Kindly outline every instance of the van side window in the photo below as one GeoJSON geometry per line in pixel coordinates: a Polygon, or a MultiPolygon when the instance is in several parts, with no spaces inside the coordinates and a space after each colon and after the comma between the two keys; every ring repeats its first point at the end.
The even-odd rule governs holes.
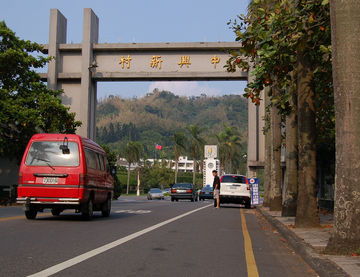
{"type": "Polygon", "coordinates": [[[103,155],[102,155],[98,153],[96,153],[99,165],[100,165],[100,169],[101,171],[105,171],[105,169],[103,155]]]}
{"type": "Polygon", "coordinates": [[[110,166],[108,162],[106,155],[104,158],[105,162],[105,170],[108,172],[110,172],[110,166]]]}
{"type": "Polygon", "coordinates": [[[94,152],[90,150],[85,148],[84,151],[85,149],[85,154],[87,166],[88,168],[97,169],[96,155],[95,152],[94,152]]]}

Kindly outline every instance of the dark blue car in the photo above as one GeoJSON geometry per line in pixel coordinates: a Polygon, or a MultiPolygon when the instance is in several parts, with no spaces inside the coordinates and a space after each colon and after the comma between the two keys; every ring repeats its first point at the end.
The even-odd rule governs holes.
{"type": "Polygon", "coordinates": [[[213,188],[211,187],[203,187],[200,192],[199,196],[199,200],[212,199],[213,199],[213,188]]]}

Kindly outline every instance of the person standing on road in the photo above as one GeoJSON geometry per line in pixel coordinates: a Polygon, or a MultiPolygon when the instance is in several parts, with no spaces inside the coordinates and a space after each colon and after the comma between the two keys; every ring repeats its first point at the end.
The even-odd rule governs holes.
{"type": "Polygon", "coordinates": [[[213,186],[214,191],[213,194],[215,200],[216,198],[216,208],[220,208],[220,180],[217,174],[217,171],[215,170],[213,170],[212,173],[214,177],[213,186]]]}

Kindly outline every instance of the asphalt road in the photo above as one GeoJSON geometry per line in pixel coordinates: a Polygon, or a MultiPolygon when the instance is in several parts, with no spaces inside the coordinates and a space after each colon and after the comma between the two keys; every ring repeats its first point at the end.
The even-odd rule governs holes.
{"type": "Polygon", "coordinates": [[[254,209],[248,210],[236,205],[225,205],[219,210],[214,208],[211,201],[200,202],[159,200],[148,201],[144,198],[123,197],[112,203],[112,212],[110,218],[102,218],[98,211],[93,221],[86,221],[71,211],[66,211],[57,218],[48,213],[39,213],[37,219],[30,221],[25,219],[21,207],[0,207],[0,276],[50,276],[127,276],[281,276],[318,276],[307,264],[287,246],[286,241],[268,225],[265,219],[254,209]]]}

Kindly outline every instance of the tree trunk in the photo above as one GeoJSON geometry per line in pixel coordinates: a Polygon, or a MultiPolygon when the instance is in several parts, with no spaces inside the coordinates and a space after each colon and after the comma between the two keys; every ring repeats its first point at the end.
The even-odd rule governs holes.
{"type": "Polygon", "coordinates": [[[196,160],[195,158],[194,158],[193,162],[194,160],[193,167],[193,185],[195,185],[196,179],[196,160]]]}
{"type": "Polygon", "coordinates": [[[282,210],[282,216],[296,216],[297,203],[298,185],[298,129],[297,106],[297,95],[296,90],[293,89],[291,92],[291,96],[289,100],[292,107],[292,113],[286,117],[286,166],[285,185],[285,189],[284,200],[282,210]]]}
{"type": "Polygon", "coordinates": [[[316,188],[316,137],[315,110],[315,98],[311,83],[313,79],[313,72],[309,63],[302,53],[299,52],[298,57],[297,79],[298,99],[298,111],[299,153],[298,157],[299,161],[299,179],[297,209],[295,223],[296,227],[318,227],[320,222],[317,203],[316,188]]]}
{"type": "Polygon", "coordinates": [[[127,184],[127,190],[126,194],[128,195],[129,194],[129,190],[130,178],[130,164],[131,166],[130,162],[128,165],[128,169],[127,184]]]}
{"type": "Polygon", "coordinates": [[[137,176],[137,196],[140,196],[140,175],[139,177],[140,173],[138,169],[137,176]]]}
{"type": "Polygon", "coordinates": [[[335,196],[334,223],[332,234],[327,246],[326,251],[330,253],[349,254],[360,248],[360,181],[359,177],[360,167],[360,123],[359,119],[360,109],[360,37],[355,31],[360,29],[360,3],[358,0],[338,1],[331,0],[331,7],[332,44],[333,50],[333,72],[335,107],[336,131],[336,163],[335,196]]]}
{"type": "Polygon", "coordinates": [[[264,101],[266,116],[265,114],[266,119],[266,123],[265,121],[267,131],[265,135],[265,155],[264,160],[265,158],[264,173],[264,197],[263,206],[268,207],[270,206],[270,202],[271,180],[271,148],[272,150],[271,141],[271,136],[272,138],[271,129],[271,112],[267,110],[267,107],[269,107],[270,101],[270,97],[268,94],[269,90],[270,89],[266,88],[264,94],[265,101],[264,101]]]}
{"type": "MultiPolygon", "coordinates": [[[[271,153],[272,157],[271,164],[271,183],[270,200],[270,204],[269,206],[271,211],[281,211],[282,207],[282,195],[281,184],[282,180],[281,163],[281,138],[282,140],[281,131],[281,116],[279,113],[277,108],[274,105],[271,109],[271,117],[272,139],[272,146],[271,153]]],[[[274,92],[274,97],[278,93],[276,88],[272,88],[274,92]]]]}
{"type": "Polygon", "coordinates": [[[177,183],[178,171],[178,159],[176,159],[175,162],[175,183],[177,183]]]}

